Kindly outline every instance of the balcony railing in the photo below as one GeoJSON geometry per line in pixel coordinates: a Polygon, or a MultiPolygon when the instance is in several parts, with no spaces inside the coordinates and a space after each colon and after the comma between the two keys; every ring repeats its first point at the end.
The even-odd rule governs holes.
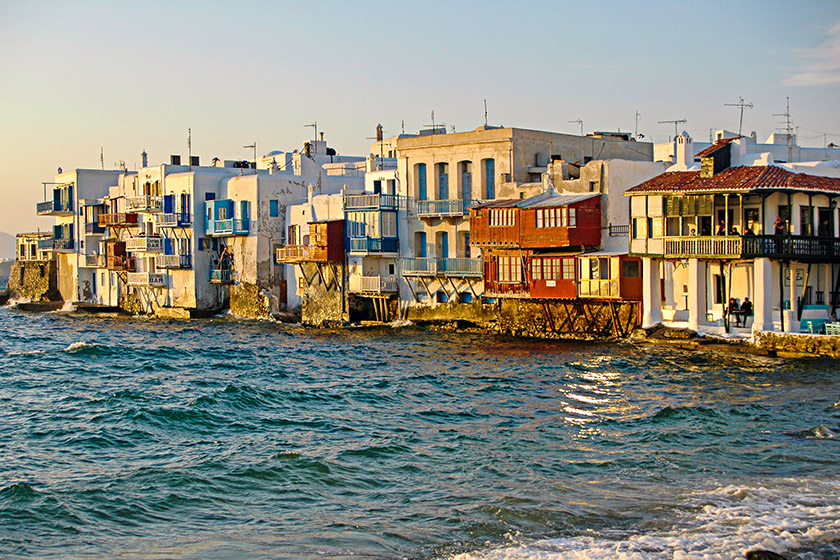
{"type": "Polygon", "coordinates": [[[215,235],[247,235],[249,231],[250,220],[244,219],[224,219],[222,220],[216,220],[212,221],[212,231],[208,231],[208,234],[215,235]]]}
{"type": "Polygon", "coordinates": [[[75,246],[74,239],[53,238],[44,239],[38,240],[37,246],[39,250],[58,250],[60,251],[73,250],[75,246]]]}
{"type": "Polygon", "coordinates": [[[357,195],[346,195],[344,198],[344,206],[345,210],[384,210],[382,209],[395,210],[398,206],[399,200],[397,195],[385,194],[361,194],[357,195]]]}
{"type": "Polygon", "coordinates": [[[234,284],[236,280],[236,271],[232,270],[222,270],[216,269],[214,270],[210,270],[210,282],[216,284],[234,284]]]}
{"type": "Polygon", "coordinates": [[[617,225],[609,224],[608,229],[608,235],[611,237],[618,237],[625,236],[629,235],[629,225],[617,225]]]}
{"type": "Polygon", "coordinates": [[[445,258],[421,257],[404,259],[402,268],[404,276],[437,276],[460,277],[479,277],[483,276],[483,264],[481,259],[463,258],[445,258]]]}
{"type": "Polygon", "coordinates": [[[37,215],[51,215],[66,216],[74,214],[73,209],[72,200],[51,200],[37,203],[36,208],[37,215]]]}
{"type": "Polygon", "coordinates": [[[394,238],[350,237],[350,255],[364,255],[382,253],[398,253],[398,239],[394,238]]]}
{"type": "Polygon", "coordinates": [[[102,234],[105,230],[104,226],[100,226],[98,222],[96,223],[85,223],[85,232],[90,235],[95,234],[102,234]]]}
{"type": "Polygon", "coordinates": [[[130,286],[166,287],[166,275],[163,273],[139,272],[129,272],[128,275],[127,284],[130,286]]]}
{"type": "Polygon", "coordinates": [[[92,254],[85,254],[84,257],[84,266],[90,268],[106,268],[106,260],[104,255],[92,254]]]}
{"type": "Polygon", "coordinates": [[[476,200],[450,199],[444,200],[428,200],[418,201],[417,206],[417,213],[419,217],[442,217],[465,216],[469,216],[469,208],[481,201],[476,200]]]}
{"type": "Polygon", "coordinates": [[[138,213],[100,213],[98,219],[99,226],[116,227],[133,227],[138,225],[138,213]]]}
{"type": "Polygon", "coordinates": [[[276,251],[276,260],[277,264],[292,263],[308,260],[310,259],[310,253],[309,246],[305,245],[287,245],[282,247],[278,247],[276,251]]]}
{"type": "Polygon", "coordinates": [[[665,237],[665,256],[683,258],[697,257],[702,258],[754,258],[758,257],[800,259],[840,259],[840,239],[822,237],[761,235],[763,236],[719,236],[693,237],[665,237]]]}
{"type": "Polygon", "coordinates": [[[133,252],[163,252],[163,237],[147,236],[145,237],[131,237],[126,240],[126,250],[133,252]]]}
{"type": "Polygon", "coordinates": [[[126,199],[126,205],[128,210],[138,212],[161,212],[163,208],[163,196],[143,195],[142,196],[128,197],[126,199]]]}
{"type": "Polygon", "coordinates": [[[167,269],[187,269],[191,268],[191,255],[159,255],[155,257],[155,263],[158,268],[167,269]]]}
{"type": "Polygon", "coordinates": [[[171,213],[159,214],[155,217],[157,225],[160,227],[179,227],[191,225],[191,214],[187,212],[181,213],[171,213]]]}
{"type": "Polygon", "coordinates": [[[107,258],[106,265],[109,270],[116,271],[123,271],[132,272],[136,270],[135,260],[133,257],[123,256],[109,256],[107,258]]]}
{"type": "Polygon", "coordinates": [[[388,276],[350,276],[350,291],[354,293],[372,293],[376,294],[391,293],[398,293],[398,285],[396,277],[388,276]]]}
{"type": "Polygon", "coordinates": [[[579,293],[581,297],[619,297],[619,281],[615,279],[584,279],[579,281],[579,293]]]}

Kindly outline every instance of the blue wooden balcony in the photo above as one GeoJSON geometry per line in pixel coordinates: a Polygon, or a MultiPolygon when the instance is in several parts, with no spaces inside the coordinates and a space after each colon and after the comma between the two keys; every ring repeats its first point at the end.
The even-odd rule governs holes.
{"type": "Polygon", "coordinates": [[[469,208],[481,201],[476,200],[454,199],[446,199],[444,200],[422,200],[417,202],[417,213],[419,217],[460,217],[469,215],[469,208]]]}
{"type": "Polygon", "coordinates": [[[155,257],[155,264],[157,268],[166,269],[187,269],[191,268],[191,255],[187,254],[181,255],[169,254],[171,255],[159,255],[155,257]]]}
{"type": "Polygon", "coordinates": [[[215,269],[210,271],[210,282],[214,284],[230,285],[235,283],[237,278],[236,271],[232,270],[223,270],[215,269]]]}
{"type": "Polygon", "coordinates": [[[39,202],[36,206],[36,211],[38,215],[65,216],[71,216],[74,214],[72,200],[51,200],[49,201],[39,202]]]}
{"type": "Polygon", "coordinates": [[[211,220],[207,229],[206,235],[213,236],[249,235],[250,226],[250,221],[241,219],[223,219],[221,220],[211,220]]]}
{"type": "Polygon", "coordinates": [[[350,237],[349,242],[350,254],[356,256],[384,254],[396,256],[398,253],[398,238],[394,237],[392,238],[388,237],[384,238],[380,237],[350,237]]]}
{"type": "Polygon", "coordinates": [[[462,258],[449,258],[419,257],[404,259],[402,263],[402,276],[460,277],[483,277],[483,264],[482,259],[462,258]]]}
{"type": "Polygon", "coordinates": [[[158,227],[186,227],[190,226],[192,222],[190,213],[186,212],[180,213],[165,213],[156,215],[156,220],[158,227]]]}

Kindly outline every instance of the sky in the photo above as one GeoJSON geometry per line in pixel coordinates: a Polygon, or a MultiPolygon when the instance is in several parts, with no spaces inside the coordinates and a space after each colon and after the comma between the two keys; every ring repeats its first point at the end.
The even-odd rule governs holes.
{"type": "Polygon", "coordinates": [[[35,216],[35,204],[44,198],[42,183],[53,181],[56,169],[100,168],[100,152],[107,170],[122,161],[133,170],[146,150],[151,164],[167,162],[170,154],[186,155],[189,130],[193,152],[205,165],[213,158],[246,159],[254,152],[243,147],[256,141],[258,152],[299,149],[313,134],[313,121],[340,155],[367,155],[378,122],[388,135],[415,131],[434,121],[461,132],[483,125],[486,99],[489,124],[576,134],[598,130],[634,131],[636,121],[645,141],[668,142],[675,127],[658,121],[687,119],[679,128],[706,142],[712,129],[738,130],[739,110],[725,104],[752,103],[744,112],[744,132],[756,131],[760,141],[784,127],[785,97],[802,146],[840,145],[840,1],[642,2],[486,1],[377,2],[373,1],[267,2],[167,1],[125,2],[0,0],[0,233],[47,229],[53,220],[35,216]]]}

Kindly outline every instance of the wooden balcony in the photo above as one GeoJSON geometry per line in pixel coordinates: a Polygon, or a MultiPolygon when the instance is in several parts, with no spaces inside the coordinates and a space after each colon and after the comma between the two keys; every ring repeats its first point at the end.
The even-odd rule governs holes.
{"type": "Polygon", "coordinates": [[[104,255],[92,254],[84,254],[84,260],[82,266],[88,268],[106,268],[106,259],[104,255]]]}
{"type": "Polygon", "coordinates": [[[419,217],[458,217],[469,216],[469,208],[474,205],[479,203],[479,200],[452,199],[447,199],[445,200],[428,200],[418,201],[417,206],[417,213],[419,217]]]}
{"type": "Polygon", "coordinates": [[[344,196],[344,208],[346,211],[353,210],[394,210],[398,208],[399,199],[397,195],[381,194],[361,194],[359,195],[348,195],[344,196]]]}
{"type": "Polygon", "coordinates": [[[745,258],[761,258],[786,259],[809,262],[840,262],[840,239],[831,237],[762,235],[760,236],[746,236],[666,237],[664,241],[664,257],[669,258],[713,258],[722,259],[745,258]]]}
{"type": "Polygon", "coordinates": [[[382,276],[350,276],[349,292],[354,293],[381,294],[398,293],[398,285],[396,277],[382,276]]]}
{"type": "Polygon", "coordinates": [[[37,247],[40,250],[73,251],[75,246],[74,239],[57,238],[49,237],[49,238],[38,240],[37,247]]]}
{"type": "Polygon", "coordinates": [[[155,236],[142,236],[140,237],[131,237],[126,240],[126,250],[131,252],[154,253],[163,252],[163,238],[155,236]]]}
{"type": "Polygon", "coordinates": [[[100,213],[98,219],[98,223],[100,226],[111,227],[134,227],[138,225],[138,213],[100,213]]]}
{"type": "Polygon", "coordinates": [[[358,256],[371,255],[381,255],[386,254],[390,256],[398,256],[398,238],[366,237],[350,237],[350,255],[358,256]]]}
{"type": "Polygon", "coordinates": [[[134,258],[126,256],[108,256],[107,258],[106,265],[109,270],[124,272],[134,272],[136,267],[134,258]]]}
{"type": "Polygon", "coordinates": [[[420,257],[403,259],[402,276],[461,277],[483,277],[483,263],[482,259],[461,258],[446,258],[420,257]]]}
{"type": "Polygon", "coordinates": [[[142,195],[144,196],[126,197],[126,206],[129,211],[136,212],[146,213],[161,212],[163,209],[163,196],[142,195]]]}
{"type": "Polygon", "coordinates": [[[155,264],[157,268],[166,269],[187,269],[191,268],[191,255],[188,254],[184,255],[176,255],[159,255],[155,257],[155,264]]]}
{"type": "Polygon", "coordinates": [[[36,214],[44,216],[70,216],[74,215],[72,200],[50,200],[37,203],[36,208],[36,214]]]}
{"type": "Polygon", "coordinates": [[[236,283],[236,271],[232,270],[225,270],[215,269],[210,271],[210,282],[214,284],[229,285],[236,283]]]}
{"type": "Polygon", "coordinates": [[[309,260],[310,260],[310,249],[308,245],[287,245],[276,249],[276,264],[296,263],[309,260]]]}
{"type": "Polygon", "coordinates": [[[155,217],[158,227],[186,227],[191,225],[191,215],[187,211],[182,213],[171,213],[159,214],[155,217]]]}

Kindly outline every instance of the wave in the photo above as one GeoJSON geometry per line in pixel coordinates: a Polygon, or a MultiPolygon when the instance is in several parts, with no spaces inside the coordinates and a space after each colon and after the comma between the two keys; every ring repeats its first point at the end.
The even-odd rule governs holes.
{"type": "Polygon", "coordinates": [[[589,531],[589,534],[549,539],[451,555],[447,557],[451,560],[645,560],[703,558],[709,560],[728,560],[744,557],[746,552],[754,550],[768,550],[785,556],[792,552],[819,550],[819,557],[836,557],[840,548],[840,481],[788,480],[779,485],[729,486],[688,494],[682,511],[677,513],[674,524],[667,528],[653,528],[648,531],[620,534],[616,531],[604,532],[589,531]]]}
{"type": "Polygon", "coordinates": [[[97,350],[105,349],[105,347],[94,343],[90,343],[82,341],[78,341],[70,344],[70,345],[63,349],[63,351],[69,354],[90,354],[97,350]]]}

